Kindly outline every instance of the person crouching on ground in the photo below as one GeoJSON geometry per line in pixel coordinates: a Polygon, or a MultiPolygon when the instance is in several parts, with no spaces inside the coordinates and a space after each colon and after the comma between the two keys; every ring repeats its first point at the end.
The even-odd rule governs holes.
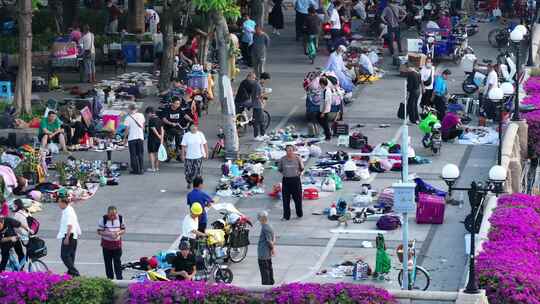
{"type": "Polygon", "coordinates": [[[176,280],[186,280],[188,281],[193,280],[196,274],[196,262],[194,254],[192,254],[190,250],[190,246],[189,242],[184,241],[179,244],[179,251],[172,261],[172,269],[170,273],[171,276],[175,277],[176,280]]]}
{"type": "Polygon", "coordinates": [[[459,115],[452,112],[448,112],[443,119],[441,123],[441,133],[443,141],[450,141],[462,135],[463,131],[462,123],[459,115]]]}
{"type": "Polygon", "coordinates": [[[47,149],[48,144],[52,142],[57,142],[60,144],[63,151],[67,152],[66,142],[64,134],[64,129],[62,129],[62,123],[58,117],[56,111],[49,111],[46,117],[41,120],[38,137],[41,142],[41,150],[47,149]]]}

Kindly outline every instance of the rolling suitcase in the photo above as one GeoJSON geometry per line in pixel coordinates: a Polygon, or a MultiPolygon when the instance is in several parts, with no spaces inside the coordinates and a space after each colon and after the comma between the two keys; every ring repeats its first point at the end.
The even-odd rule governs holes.
{"type": "Polygon", "coordinates": [[[442,224],[444,220],[445,204],[444,198],[440,196],[433,195],[422,193],[418,193],[419,198],[418,203],[416,211],[416,222],[419,224],[442,224]]]}

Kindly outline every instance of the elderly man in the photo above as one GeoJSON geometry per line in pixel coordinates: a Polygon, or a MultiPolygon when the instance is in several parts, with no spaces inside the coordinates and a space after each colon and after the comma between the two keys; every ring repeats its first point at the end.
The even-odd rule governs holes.
{"type": "Polygon", "coordinates": [[[268,223],[268,214],[266,211],[262,211],[257,215],[258,220],[261,224],[261,232],[258,244],[258,260],[259,268],[261,273],[262,285],[273,285],[274,283],[272,262],[271,258],[275,255],[275,237],[274,232],[272,228],[268,223]]]}
{"type": "Polygon", "coordinates": [[[333,52],[332,52],[329,58],[325,69],[328,71],[331,71],[335,73],[339,81],[341,88],[346,92],[352,92],[354,88],[354,85],[351,78],[347,73],[347,69],[344,63],[343,56],[347,50],[345,46],[341,45],[333,52]]]}

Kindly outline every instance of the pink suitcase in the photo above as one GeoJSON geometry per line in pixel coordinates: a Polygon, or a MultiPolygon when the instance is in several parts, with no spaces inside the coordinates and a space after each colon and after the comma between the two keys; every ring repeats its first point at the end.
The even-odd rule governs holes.
{"type": "Polygon", "coordinates": [[[419,193],[419,198],[416,211],[416,222],[419,224],[442,224],[444,220],[445,204],[444,198],[439,196],[431,195],[423,193],[419,193]]]}

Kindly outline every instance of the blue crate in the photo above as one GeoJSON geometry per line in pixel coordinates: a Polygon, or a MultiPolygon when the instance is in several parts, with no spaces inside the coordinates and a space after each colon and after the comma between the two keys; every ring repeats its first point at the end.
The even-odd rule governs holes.
{"type": "Polygon", "coordinates": [[[122,51],[126,60],[127,63],[132,63],[137,62],[137,45],[135,44],[123,44],[122,47],[122,51]]]}

